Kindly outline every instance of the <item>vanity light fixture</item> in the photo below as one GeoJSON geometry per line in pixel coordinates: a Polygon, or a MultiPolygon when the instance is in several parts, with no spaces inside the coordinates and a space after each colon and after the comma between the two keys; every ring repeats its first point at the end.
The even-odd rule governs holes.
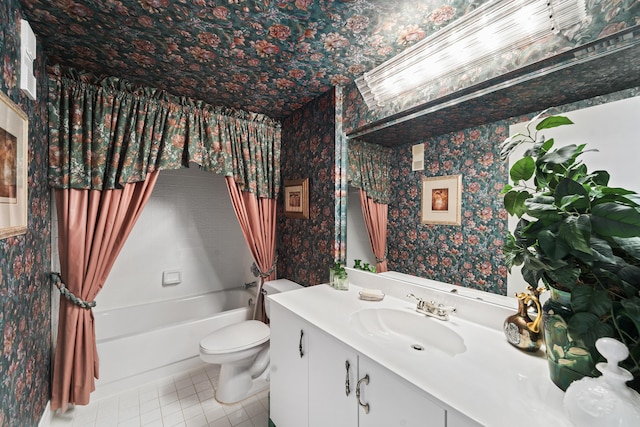
{"type": "Polygon", "coordinates": [[[372,70],[357,79],[356,84],[370,110],[382,106],[389,101],[409,92],[426,88],[438,80],[445,78],[454,78],[462,75],[466,68],[484,68],[497,56],[509,51],[523,48],[582,21],[586,17],[585,0],[496,0],[484,4],[372,70]]]}

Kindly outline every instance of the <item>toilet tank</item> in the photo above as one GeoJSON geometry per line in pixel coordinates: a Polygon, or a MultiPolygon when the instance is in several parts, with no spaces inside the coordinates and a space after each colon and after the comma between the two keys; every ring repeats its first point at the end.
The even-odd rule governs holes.
{"type": "Polygon", "coordinates": [[[264,283],[262,289],[265,296],[265,311],[268,318],[270,315],[270,301],[266,296],[289,291],[304,288],[299,284],[295,282],[286,279],[279,279],[270,281],[264,283]]]}

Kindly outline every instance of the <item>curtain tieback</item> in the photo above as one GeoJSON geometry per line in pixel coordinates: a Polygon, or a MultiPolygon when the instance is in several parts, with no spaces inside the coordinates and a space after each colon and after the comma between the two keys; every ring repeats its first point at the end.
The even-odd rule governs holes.
{"type": "Polygon", "coordinates": [[[267,277],[271,276],[277,267],[278,255],[276,255],[270,269],[263,273],[254,261],[252,270],[254,270],[258,272],[260,277],[263,279],[267,278],[267,277]]]}
{"type": "Polygon", "coordinates": [[[87,302],[75,296],[65,285],[62,281],[59,273],[54,272],[50,275],[54,281],[54,283],[59,290],[61,294],[74,304],[86,309],[90,309],[96,306],[96,301],[87,302]]]}
{"type": "Polygon", "coordinates": [[[385,262],[388,254],[387,252],[387,248],[385,248],[385,252],[384,255],[380,258],[379,259],[376,255],[375,258],[377,263],[380,263],[385,262]]]}

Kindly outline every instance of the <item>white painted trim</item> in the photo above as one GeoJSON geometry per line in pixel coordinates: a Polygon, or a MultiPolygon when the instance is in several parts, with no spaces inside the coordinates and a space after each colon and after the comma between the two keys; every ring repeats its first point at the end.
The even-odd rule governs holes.
{"type": "Polygon", "coordinates": [[[42,415],[38,424],[38,427],[47,427],[51,426],[54,413],[55,412],[51,411],[50,405],[51,401],[48,401],[44,411],[42,415]]]}

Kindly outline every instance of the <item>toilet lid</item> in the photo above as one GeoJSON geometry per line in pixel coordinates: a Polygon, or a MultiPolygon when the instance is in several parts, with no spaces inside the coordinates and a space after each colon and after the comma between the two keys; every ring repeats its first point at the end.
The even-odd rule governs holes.
{"type": "Polygon", "coordinates": [[[264,323],[256,320],[247,320],[224,327],[213,332],[201,340],[200,345],[201,351],[207,354],[218,354],[247,349],[263,343],[269,340],[270,330],[268,326],[264,323]]]}

